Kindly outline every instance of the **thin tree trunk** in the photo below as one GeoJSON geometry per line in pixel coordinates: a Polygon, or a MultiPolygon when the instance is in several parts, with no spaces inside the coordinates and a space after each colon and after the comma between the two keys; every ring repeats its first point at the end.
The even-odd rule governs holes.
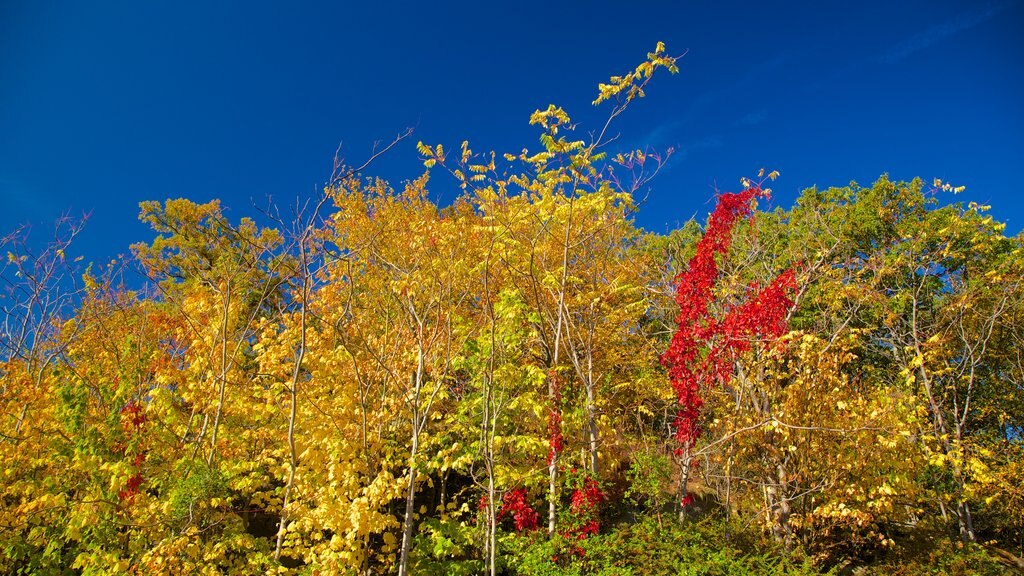
{"type": "MultiPolygon", "coordinates": [[[[586,406],[588,422],[589,448],[589,465],[590,471],[596,479],[598,472],[598,428],[596,418],[596,409],[595,386],[591,378],[586,388],[587,398],[587,406],[586,406]]],[[[588,371],[591,367],[591,360],[588,356],[588,371]]],[[[592,377],[592,374],[587,375],[592,377]]]]}
{"type": "MultiPolygon", "coordinates": [[[[569,213],[566,223],[566,230],[563,242],[562,276],[559,288],[556,332],[552,360],[552,369],[557,372],[562,332],[566,284],[568,275],[569,245],[572,218],[573,198],[569,197],[569,213]]],[[[558,464],[559,452],[552,447],[551,456],[549,464],[549,507],[548,530],[549,536],[554,534],[556,525],[558,464]]],[[[549,397],[552,404],[552,409],[560,416],[560,406],[557,406],[554,377],[549,382],[549,397]]]]}
{"type": "MultiPolygon", "coordinates": [[[[423,383],[424,363],[422,344],[417,351],[417,367],[415,377],[413,400],[414,404],[413,409],[411,446],[409,462],[408,481],[400,560],[399,565],[399,576],[407,576],[409,554],[411,550],[413,532],[416,471],[416,459],[418,454],[421,420],[425,422],[426,415],[421,415],[419,411],[419,398],[423,383]]],[[[421,343],[423,337],[421,328],[418,335],[421,343]]]]}
{"type": "Polygon", "coordinates": [[[549,468],[549,485],[548,489],[549,497],[548,531],[549,535],[553,535],[555,530],[556,522],[557,469],[558,463],[558,456],[557,452],[553,452],[550,459],[549,468]]]}
{"type": "Polygon", "coordinates": [[[303,271],[300,316],[300,328],[299,343],[293,368],[292,383],[290,390],[290,407],[288,431],[289,460],[289,473],[284,494],[274,556],[275,562],[279,561],[286,527],[287,511],[293,486],[297,464],[297,455],[295,441],[295,429],[297,409],[297,402],[298,380],[301,374],[301,368],[306,348],[306,327],[307,301],[309,294],[309,274],[304,241],[303,238],[300,249],[303,271]]]}
{"type": "Polygon", "coordinates": [[[491,576],[496,576],[496,528],[497,520],[495,494],[496,496],[493,471],[489,471],[488,486],[488,496],[489,500],[488,515],[488,544],[487,542],[488,554],[489,572],[491,576]]]}
{"type": "MultiPolygon", "coordinates": [[[[953,456],[956,450],[950,441],[948,430],[942,410],[932,385],[932,380],[925,366],[924,357],[918,333],[917,318],[918,301],[916,295],[912,302],[911,317],[911,332],[916,357],[921,359],[917,373],[924,386],[929,405],[929,409],[933,417],[933,428],[940,441],[943,452],[947,457],[953,456]]],[[[977,542],[973,527],[973,518],[969,507],[966,503],[961,501],[966,481],[959,463],[955,463],[953,471],[954,478],[957,483],[957,497],[958,501],[956,512],[960,537],[963,542],[977,542]]],[[[959,422],[954,418],[958,443],[962,436],[962,429],[959,422]]],[[[954,462],[960,459],[957,454],[954,462]]]]}
{"type": "Polygon", "coordinates": [[[777,490],[776,495],[776,499],[773,522],[773,531],[777,541],[783,544],[785,550],[791,551],[793,544],[792,532],[789,522],[791,514],[791,507],[785,487],[787,483],[787,476],[785,468],[782,463],[777,466],[777,488],[773,487],[777,490]]]}
{"type": "Polygon", "coordinates": [[[495,479],[495,456],[494,451],[495,429],[497,425],[497,409],[495,405],[494,368],[496,352],[496,319],[492,302],[490,300],[490,260],[491,254],[489,250],[484,272],[484,293],[487,297],[486,308],[490,326],[490,346],[483,393],[482,428],[485,463],[487,474],[487,496],[488,502],[487,511],[488,519],[485,549],[490,576],[496,576],[496,549],[497,509],[495,479]]]}
{"type": "Polygon", "coordinates": [[[407,475],[408,481],[405,510],[405,517],[403,525],[403,534],[399,567],[399,576],[408,576],[408,564],[409,554],[411,550],[415,492],[416,470],[416,459],[418,454],[419,440],[415,425],[412,437],[412,446],[409,461],[409,470],[407,475]]]}
{"type": "Polygon", "coordinates": [[[488,483],[487,492],[488,503],[487,512],[488,516],[487,535],[487,541],[485,547],[490,576],[496,576],[496,539],[497,509],[495,479],[494,430],[493,402],[494,398],[493,382],[494,328],[492,322],[491,341],[491,363],[486,381],[483,416],[484,416],[483,429],[485,452],[485,462],[488,483]]]}
{"type": "Polygon", "coordinates": [[[976,536],[973,525],[973,519],[969,505],[965,502],[958,503],[958,521],[961,540],[965,543],[972,542],[976,542],[976,536]]]}
{"type": "Polygon", "coordinates": [[[26,417],[29,404],[26,401],[23,405],[18,417],[14,431],[15,442],[17,442],[17,438],[20,434],[20,431],[26,417]]]}
{"type": "Polygon", "coordinates": [[[227,368],[227,338],[229,315],[231,296],[231,280],[226,281],[224,308],[221,331],[221,369],[220,376],[219,397],[214,419],[211,440],[210,452],[207,459],[207,464],[211,466],[215,456],[219,425],[224,403],[226,386],[227,368]]]}
{"type": "Polygon", "coordinates": [[[685,521],[687,512],[687,506],[683,503],[688,493],[688,482],[691,471],[691,448],[688,444],[683,450],[682,459],[680,463],[680,484],[678,490],[678,520],[681,524],[685,521]]]}
{"type": "Polygon", "coordinates": [[[732,513],[731,492],[732,478],[731,474],[733,458],[734,445],[734,441],[730,439],[729,446],[729,455],[726,463],[725,476],[726,483],[725,504],[724,502],[726,520],[724,533],[726,541],[731,541],[732,531],[732,513]]]}

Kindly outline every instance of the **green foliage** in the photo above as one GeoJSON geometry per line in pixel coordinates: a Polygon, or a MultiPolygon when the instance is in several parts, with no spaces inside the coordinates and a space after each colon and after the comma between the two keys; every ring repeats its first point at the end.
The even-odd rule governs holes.
{"type": "Polygon", "coordinates": [[[849,564],[850,569],[859,576],[999,576],[1014,573],[1012,567],[1015,561],[1004,558],[980,545],[972,544],[965,545],[961,542],[940,537],[914,539],[903,543],[898,548],[885,556],[869,562],[853,559],[849,564]]]}
{"type": "Polygon", "coordinates": [[[168,498],[170,517],[179,523],[190,524],[198,519],[196,517],[208,513],[214,499],[225,500],[228,495],[228,484],[225,475],[218,467],[209,465],[201,461],[196,461],[188,465],[182,465],[180,480],[168,486],[168,498]]]}
{"type": "Polygon", "coordinates": [[[480,532],[479,527],[453,517],[442,519],[430,518],[420,524],[419,533],[416,537],[413,554],[410,561],[412,574],[467,576],[483,573],[485,564],[477,555],[477,542],[480,532]]]}
{"type": "Polygon", "coordinates": [[[660,512],[671,496],[667,491],[672,476],[672,464],[669,458],[660,454],[652,454],[645,452],[638,452],[633,455],[626,477],[629,485],[624,494],[626,498],[639,506],[644,506],[648,511],[660,512]]]}
{"type": "MultiPolygon", "coordinates": [[[[704,386],[700,441],[685,464],[668,441],[677,402],[659,360],[680,309],[671,286],[705,232],[698,218],[664,234],[644,233],[633,221],[634,197],[664,160],[650,151],[615,151],[613,142],[574,139],[576,124],[554,104],[530,116],[541,131],[541,150],[498,156],[419,145],[429,172],[399,188],[349,172],[325,190],[315,218],[280,224],[291,236],[244,217],[231,224],[218,202],[145,202],[141,216],[155,235],[132,249],[150,284],[138,293],[127,289],[112,268],[98,277],[87,271],[74,304],[41,279],[64,258],[65,242],[39,256],[11,252],[0,270],[10,310],[26,310],[20,330],[0,331],[0,574],[346,574],[479,574],[490,570],[510,575],[636,575],[1001,574],[1024,554],[1024,236],[1008,237],[983,205],[946,202],[949,184],[889,181],[804,191],[792,208],[763,212],[737,225],[729,254],[721,255],[711,317],[719,317],[783,269],[795,269],[800,292],[788,334],[728,359],[729,383],[704,386]],[[435,204],[429,176],[447,171],[465,192],[448,207],[435,204]],[[701,514],[668,515],[683,494],[693,494],[701,514]],[[693,468],[689,484],[674,479],[682,465],[693,468]]],[[[612,106],[612,119],[641,97],[656,70],[677,71],[661,44],[639,67],[600,86],[597,101],[612,106]]]]}
{"type": "Polygon", "coordinates": [[[517,560],[510,573],[525,576],[565,576],[590,575],[613,576],[648,575],[727,576],[807,576],[827,574],[816,569],[809,559],[798,556],[787,556],[771,546],[763,546],[753,549],[730,544],[723,534],[723,526],[714,520],[686,524],[662,523],[652,516],[643,516],[635,524],[618,524],[606,533],[588,538],[578,544],[585,553],[576,556],[570,551],[575,544],[558,537],[548,540],[514,536],[502,542],[517,560]]]}

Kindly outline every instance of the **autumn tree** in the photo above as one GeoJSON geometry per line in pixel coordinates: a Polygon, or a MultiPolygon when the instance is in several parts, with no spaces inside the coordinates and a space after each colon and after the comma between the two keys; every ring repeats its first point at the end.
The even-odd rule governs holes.
{"type": "Polygon", "coordinates": [[[676,302],[680,309],[676,321],[678,328],[663,358],[680,406],[673,424],[675,437],[679,444],[676,454],[680,470],[680,519],[693,498],[687,492],[696,442],[702,434],[700,417],[703,404],[702,388],[730,383],[736,356],[750,351],[752,340],[777,338],[786,332],[788,313],[793,302],[790,296],[796,288],[793,270],[786,270],[763,288],[752,284],[745,301],[728,307],[720,319],[712,316],[713,290],[719,275],[719,266],[715,258],[726,254],[730,246],[733,229],[737,221],[752,214],[751,201],[767,193],[752,185],[741,193],[728,193],[721,196],[687,269],[678,275],[676,302]]]}
{"type": "Polygon", "coordinates": [[[633,220],[643,194],[672,151],[617,150],[615,123],[643,95],[657,70],[678,70],[660,43],[638,67],[597,87],[606,118],[586,137],[564,109],[551,105],[530,115],[541,145],[510,154],[476,153],[469,146],[417,145],[427,172],[398,186],[362,173],[367,164],[351,170],[336,161],[333,175],[314,198],[283,211],[270,206],[252,218],[231,218],[220,202],[145,202],[140,215],[153,234],[133,247],[133,258],[82,267],[67,254],[80,225],[63,220],[53,241],[38,248],[22,232],[3,238],[0,349],[0,567],[3,573],[432,574],[670,573],[684,566],[697,572],[788,574],[859,571],[974,570],[1020,565],[1023,518],[1024,246],[980,205],[955,203],[954,186],[880,179],[871,185],[804,190],[792,206],[766,211],[768,175],[718,197],[713,213],[661,233],[641,230],[633,220]],[[700,521],[666,522],[675,513],[700,521]]]}
{"type": "Polygon", "coordinates": [[[579,201],[608,210],[621,211],[632,205],[631,194],[648,182],[661,165],[661,157],[638,151],[618,155],[614,161],[632,171],[633,178],[627,186],[610,172],[605,151],[611,125],[635,99],[640,98],[658,68],[677,73],[676,58],[667,55],[661,42],[636,69],[601,84],[594,105],[611,102],[611,110],[603,126],[587,140],[568,140],[576,127],[564,109],[554,105],[533,113],[529,123],[541,128],[542,151],[503,155],[512,164],[499,170],[494,153],[478,157],[463,143],[460,156],[448,158],[442,146],[419,145],[427,167],[439,165],[453,174],[462,188],[481,192],[501,202],[518,191],[537,204],[539,223],[510,229],[521,246],[528,247],[525,258],[515,264],[521,293],[527,294],[540,322],[538,333],[541,337],[543,365],[548,374],[549,413],[548,418],[549,453],[548,534],[555,532],[559,468],[559,460],[565,447],[562,398],[571,373],[582,379],[585,394],[586,450],[590,454],[587,466],[596,473],[599,445],[597,385],[601,375],[594,370],[595,317],[602,312],[594,306],[604,298],[575,297],[586,286],[588,272],[599,278],[596,285],[604,294],[622,292],[623,287],[578,263],[595,261],[590,258],[579,258],[577,253],[590,247],[597,255],[623,248],[623,244],[594,242],[603,226],[616,226],[616,217],[594,226],[591,212],[578,210],[579,201]]]}

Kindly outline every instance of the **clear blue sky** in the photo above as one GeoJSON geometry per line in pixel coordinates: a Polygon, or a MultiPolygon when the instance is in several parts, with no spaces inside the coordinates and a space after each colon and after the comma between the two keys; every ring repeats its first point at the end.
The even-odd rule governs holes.
{"type": "MultiPolygon", "coordinates": [[[[680,151],[652,187],[637,222],[660,232],[708,208],[715,186],[727,191],[762,167],[781,170],[774,202],[786,206],[803,187],[869,183],[885,171],[895,178],[938,177],[968,188],[959,198],[987,203],[1013,234],[1024,225],[1024,202],[1017,184],[1024,159],[1024,0],[964,2],[827,1],[798,3],[691,2],[582,2],[360,3],[20,2],[0,1],[0,231],[31,222],[40,234],[61,212],[92,212],[78,251],[97,261],[126,251],[129,244],[152,236],[137,220],[138,201],[183,196],[200,202],[219,197],[237,219],[270,194],[284,202],[313,192],[329,173],[332,156],[340,142],[347,159],[362,161],[375,140],[388,140],[407,126],[416,128],[414,136],[370,171],[397,182],[419,174],[415,140],[456,146],[467,138],[476,150],[537,147],[536,131],[526,125],[529,113],[552,102],[562,105],[586,128],[595,128],[604,111],[590,108],[597,83],[638,63],[659,39],[675,54],[687,51],[678,76],[657,78],[647,97],[619,123],[622,145],[676,146],[680,151]]],[[[438,178],[432,188],[440,200],[453,196],[454,183],[438,178]]]]}

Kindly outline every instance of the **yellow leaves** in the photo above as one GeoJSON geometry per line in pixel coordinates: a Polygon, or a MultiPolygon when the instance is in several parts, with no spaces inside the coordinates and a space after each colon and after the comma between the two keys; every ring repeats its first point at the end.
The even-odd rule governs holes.
{"type": "Polygon", "coordinates": [[[967,188],[964,186],[955,186],[945,182],[938,178],[935,178],[933,181],[934,188],[939,189],[943,191],[950,192],[957,194],[964,191],[967,188]]]}
{"type": "MultiPolygon", "coordinates": [[[[399,519],[392,514],[406,494],[411,430],[420,427],[417,490],[448,481],[444,505],[416,507],[420,519],[474,517],[480,487],[463,489],[463,478],[483,475],[480,424],[487,392],[492,394],[494,477],[501,490],[524,485],[538,502],[545,487],[550,383],[562,383],[567,466],[576,464],[590,406],[600,438],[601,473],[611,478],[636,449],[660,450],[677,397],[658,362],[663,325],[673,317],[666,270],[690,245],[655,250],[637,241],[632,199],[604,170],[602,151],[568,133],[574,129],[567,111],[552,105],[530,116],[542,130],[540,151],[503,155],[516,168],[498,168],[463,141],[455,157],[441,146],[415,145],[427,168],[440,167],[464,187],[479,187],[449,206],[436,205],[423,177],[396,192],[384,181],[352,178],[330,191],[337,208],[317,235],[324,267],[316,277],[299,378],[292,377],[300,331],[292,276],[272,276],[285,290],[258,307],[246,298],[263,284],[228,265],[263,253],[246,251],[247,244],[272,245],[273,231],[257,232],[250,220],[228,231],[217,204],[155,203],[143,209],[157,230],[188,224],[189,233],[139,249],[148,265],[167,266],[166,250],[181,250],[177,264],[202,279],[168,294],[151,335],[111,320],[68,348],[76,368],[94,372],[81,377],[89,412],[78,426],[99,438],[66,464],[77,475],[68,485],[114,495],[140,467],[146,471],[139,511],[118,510],[118,529],[146,551],[136,571],[193,573],[260,556],[251,540],[230,540],[244,530],[236,510],[283,511],[283,486],[293,454],[288,438],[290,391],[298,389],[294,428],[298,467],[287,511],[285,552],[327,573],[362,564],[385,568],[400,540],[399,519]],[[127,394],[146,401],[148,457],[142,464],[111,463],[126,420],[117,416],[127,394]],[[195,466],[205,460],[220,382],[228,382],[215,473],[201,481],[195,466]],[[140,342],[155,342],[160,364],[132,357],[140,342]],[[166,493],[181,494],[188,506],[159,499],[166,493]],[[594,404],[586,406],[585,385],[594,385],[594,404]],[[222,377],[224,343],[232,356],[222,377]],[[109,330],[125,334],[119,339],[99,340],[109,330]],[[242,240],[224,245],[221,232],[242,240]]],[[[911,484],[925,461],[966,473],[969,497],[991,501],[1006,457],[976,446],[935,454],[943,439],[929,436],[928,412],[913,387],[897,380],[922,367],[960,386],[957,374],[941,373],[955,330],[935,330],[919,355],[888,332],[903,327],[907,314],[885,301],[900,269],[918,261],[860,262],[857,252],[890,241],[869,236],[834,248],[828,243],[848,233],[828,222],[829,234],[786,228],[759,238],[753,227],[735,236],[754,265],[749,277],[731,261],[718,262],[739,289],[765,271],[807,253],[822,266],[799,273],[812,281],[792,332],[760,351],[727,359],[737,377],[726,386],[708,387],[700,461],[750,482],[732,483],[737,510],[758,510],[764,505],[763,485],[791,491],[808,535],[819,520],[831,527],[869,526],[896,501],[916,501],[911,484]]],[[[996,224],[982,213],[939,219],[919,232],[904,226],[887,202],[869,216],[893,219],[891,235],[955,259],[990,239],[996,224]]],[[[660,41],[646,62],[598,87],[597,103],[612,99],[616,110],[638,96],[658,68],[676,69],[660,41]]],[[[16,495],[20,514],[67,513],[66,538],[84,538],[91,508],[67,504],[68,497],[36,487],[16,495]]],[[[44,479],[63,471],[34,443],[23,449],[38,456],[5,468],[2,479],[11,484],[25,467],[44,479]]],[[[650,168],[656,156],[638,150],[612,155],[619,166],[650,168]]],[[[54,428],[45,406],[33,406],[31,443],[54,428]]],[[[969,275],[972,282],[1001,284],[1019,271],[1009,266],[969,275]]],[[[93,436],[67,433],[70,425],[51,435],[67,451],[93,436]]],[[[1003,247],[977,248],[969,257],[995,257],[1003,247]]],[[[118,567],[119,558],[92,559],[90,566],[118,567]]],[[[759,220],[782,228],[793,214],[759,220]]],[[[6,384],[29,388],[5,366],[6,384]]],[[[777,179],[779,171],[760,169],[757,182],[777,179]]],[[[960,308],[968,313],[983,300],[975,297],[960,308]]],[[[62,333],[89,327],[66,323],[62,333]]]]}
{"type": "Polygon", "coordinates": [[[654,52],[647,53],[647,60],[638,65],[635,70],[623,76],[612,76],[608,84],[602,83],[598,85],[598,97],[593,101],[593,105],[598,105],[605,101],[613,99],[618,100],[620,105],[626,104],[635,98],[644,96],[643,87],[652,76],[657,68],[664,68],[673,74],[677,72],[676,58],[665,56],[665,44],[659,41],[656,45],[654,52]],[[625,92],[624,98],[619,97],[625,92]]]}
{"type": "MultiPolygon", "coordinates": [[[[416,145],[417,152],[424,158],[423,163],[426,168],[431,168],[439,161],[444,163],[444,151],[442,145],[438,144],[436,147],[432,147],[419,140],[416,145]]],[[[468,151],[468,142],[463,142],[463,154],[465,155],[468,151]]]]}
{"type": "Polygon", "coordinates": [[[598,88],[599,94],[598,98],[593,101],[593,104],[596,105],[617,95],[622,89],[618,84],[622,80],[618,77],[612,77],[611,80],[614,84],[609,84],[599,83],[598,88]]]}
{"type": "Polygon", "coordinates": [[[988,484],[994,482],[994,477],[991,468],[980,458],[972,456],[967,459],[967,467],[971,474],[974,481],[983,484],[988,484]]]}
{"type": "Polygon", "coordinates": [[[544,110],[537,110],[530,116],[529,125],[538,125],[547,130],[552,135],[558,134],[558,127],[570,125],[570,118],[563,108],[551,104],[544,110]]]}

